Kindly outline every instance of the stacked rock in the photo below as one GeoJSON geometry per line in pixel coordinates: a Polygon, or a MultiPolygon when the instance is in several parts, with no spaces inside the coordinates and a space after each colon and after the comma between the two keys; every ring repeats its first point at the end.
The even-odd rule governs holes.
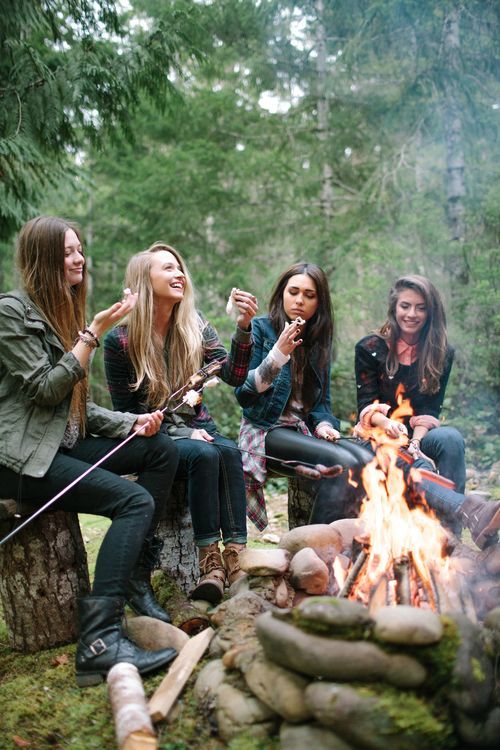
{"type": "Polygon", "coordinates": [[[319,748],[342,750],[435,750],[449,748],[496,747],[500,731],[500,698],[495,692],[495,665],[500,655],[500,607],[488,613],[483,628],[460,614],[439,615],[427,610],[404,606],[382,607],[373,615],[360,603],[327,595],[331,588],[331,561],[345,550],[345,535],[358,535],[361,529],[353,523],[340,534],[338,529],[322,525],[297,528],[282,537],[279,549],[264,550],[250,549],[241,554],[241,565],[246,574],[231,589],[232,597],[219,605],[210,618],[219,630],[211,645],[211,661],[201,670],[194,690],[201,707],[215,719],[220,737],[226,742],[243,733],[262,738],[279,736],[283,749],[301,750],[312,742],[319,748]]]}

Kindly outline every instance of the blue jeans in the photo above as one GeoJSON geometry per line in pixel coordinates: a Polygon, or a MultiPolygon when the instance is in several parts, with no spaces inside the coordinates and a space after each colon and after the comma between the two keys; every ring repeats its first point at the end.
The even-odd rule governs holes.
{"type": "Polygon", "coordinates": [[[246,497],[241,455],[235,443],[227,438],[215,433],[213,443],[189,438],[182,438],[175,441],[179,454],[179,467],[176,477],[187,480],[188,499],[193,525],[196,546],[203,547],[222,539],[224,543],[232,542],[245,544],[247,539],[246,520],[246,497]]]}
{"type": "Polygon", "coordinates": [[[465,467],[465,443],[463,438],[459,432],[453,427],[439,427],[429,431],[421,441],[421,451],[433,460],[440,475],[444,476],[454,482],[456,492],[463,494],[465,489],[466,470],[465,467]]]}
{"type": "MultiPolygon", "coordinates": [[[[137,436],[84,478],[54,504],[52,508],[71,512],[95,514],[110,518],[112,522],[102,541],[96,562],[92,593],[96,596],[122,597],[126,595],[128,580],[145,541],[152,536],[170,494],[179,456],[173,440],[161,434],[148,438],[137,436]],[[137,482],[132,482],[119,475],[137,473],[137,482]]],[[[1,497],[14,498],[35,510],[56,495],[120,442],[115,439],[89,436],[80,441],[71,449],[58,451],[44,478],[35,478],[21,475],[0,465],[1,497]]]]}

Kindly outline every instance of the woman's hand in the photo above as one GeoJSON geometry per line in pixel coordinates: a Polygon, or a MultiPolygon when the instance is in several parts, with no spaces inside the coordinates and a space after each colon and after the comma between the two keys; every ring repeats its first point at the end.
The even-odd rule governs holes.
{"type": "Polygon", "coordinates": [[[137,301],[138,293],[132,293],[129,289],[125,289],[122,301],[116,303],[110,307],[96,314],[92,322],[88,327],[94,334],[98,339],[110,328],[133,309],[137,301]]]}
{"type": "Polygon", "coordinates": [[[158,410],[151,413],[139,415],[130,432],[140,432],[143,436],[148,437],[155,435],[159,430],[164,417],[163,413],[158,410]]]}
{"type": "Polygon", "coordinates": [[[318,425],[315,430],[315,436],[320,439],[323,439],[329,441],[333,441],[337,440],[341,437],[340,433],[329,424],[324,423],[318,425]]]}
{"type": "Polygon", "coordinates": [[[206,430],[202,429],[195,429],[192,433],[190,439],[199,440],[207,442],[214,442],[214,437],[209,434],[206,430]]]}
{"type": "Polygon", "coordinates": [[[303,342],[303,339],[296,337],[300,335],[301,329],[301,325],[294,321],[290,323],[285,323],[285,327],[275,344],[282,354],[289,355],[303,342]]]}
{"type": "Polygon", "coordinates": [[[256,297],[252,294],[236,288],[232,291],[231,298],[233,305],[237,308],[238,312],[236,321],[239,328],[243,330],[248,330],[250,326],[252,318],[255,316],[258,310],[258,303],[256,297]]]}
{"type": "Polygon", "coordinates": [[[408,431],[406,427],[403,423],[387,418],[386,417],[386,421],[381,425],[385,432],[388,436],[394,438],[398,438],[402,435],[407,435],[408,431]]]}

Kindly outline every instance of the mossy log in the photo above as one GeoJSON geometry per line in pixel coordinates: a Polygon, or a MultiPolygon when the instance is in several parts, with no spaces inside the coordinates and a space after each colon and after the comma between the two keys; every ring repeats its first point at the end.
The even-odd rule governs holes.
{"type": "MultiPolygon", "coordinates": [[[[0,598],[7,627],[9,645],[16,650],[28,653],[74,641],[78,634],[77,613],[77,598],[90,592],[87,558],[77,514],[60,511],[43,513],[0,548],[0,598]]],[[[0,523],[0,535],[2,539],[13,527],[13,519],[6,520],[12,513],[12,501],[0,501],[4,518],[0,523]]]]}

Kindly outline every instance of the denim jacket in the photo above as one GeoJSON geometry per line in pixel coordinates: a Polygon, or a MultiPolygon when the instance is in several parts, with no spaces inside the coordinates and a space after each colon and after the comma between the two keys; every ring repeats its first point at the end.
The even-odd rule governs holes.
{"type": "MultiPolygon", "coordinates": [[[[25,292],[18,291],[0,295],[0,464],[20,473],[35,477],[44,477],[60,446],[68,419],[73,388],[86,374],[76,357],[70,352],[65,352],[63,345],[49,326],[46,320],[25,292]]],[[[129,433],[137,417],[132,414],[119,414],[87,401],[87,432],[114,438],[123,438],[129,433]]]]}
{"type": "MultiPolygon", "coordinates": [[[[254,341],[254,347],[247,379],[243,385],[235,389],[236,398],[243,409],[243,417],[254,425],[267,430],[276,425],[284,411],[291,394],[292,386],[290,361],[284,365],[271,387],[260,394],[255,387],[255,371],[271,350],[278,339],[267,315],[252,320],[252,329],[254,341]]],[[[330,365],[325,369],[320,370],[317,365],[317,356],[313,348],[311,352],[311,365],[316,377],[315,396],[314,406],[306,417],[306,423],[312,434],[320,422],[328,422],[337,430],[340,426],[339,420],[332,414],[330,396],[330,365]]]]}

